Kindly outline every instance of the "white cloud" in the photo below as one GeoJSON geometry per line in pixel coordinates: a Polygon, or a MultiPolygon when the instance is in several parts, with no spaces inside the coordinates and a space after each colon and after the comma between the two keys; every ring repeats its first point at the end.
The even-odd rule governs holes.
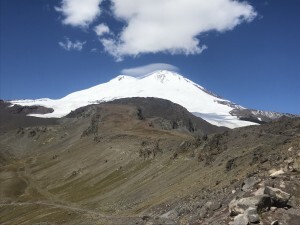
{"type": "Polygon", "coordinates": [[[131,68],[127,68],[122,70],[121,73],[122,74],[135,77],[139,77],[145,75],[154,71],[161,70],[166,70],[175,71],[173,72],[179,71],[179,68],[175,66],[170,64],[158,63],[153,63],[155,64],[150,64],[138,67],[131,68]]]}
{"type": "MultiPolygon", "coordinates": [[[[125,56],[136,56],[146,53],[156,53],[161,52],[173,54],[199,54],[208,47],[201,42],[201,35],[210,31],[225,32],[233,29],[238,25],[244,22],[251,22],[257,15],[253,7],[246,1],[236,0],[110,0],[112,4],[111,8],[112,16],[119,21],[123,22],[124,25],[120,32],[114,35],[107,25],[102,23],[95,27],[94,29],[104,47],[105,51],[114,56],[117,61],[121,61],[125,56]],[[105,34],[110,34],[110,37],[101,37],[105,34]]],[[[62,13],[64,17],[63,23],[74,26],[86,27],[95,20],[100,13],[100,5],[103,0],[63,0],[60,7],[55,9],[62,13]]]]}
{"type": "Polygon", "coordinates": [[[110,32],[110,30],[108,26],[102,23],[94,27],[94,30],[99,37],[105,34],[109,34],[110,32]]]}
{"type": "Polygon", "coordinates": [[[97,48],[93,48],[89,51],[95,53],[98,51],[97,48]]]}
{"type": "Polygon", "coordinates": [[[55,7],[56,10],[62,13],[65,18],[63,20],[63,24],[82,27],[86,27],[87,26],[96,19],[96,17],[100,15],[100,10],[99,6],[102,1],[103,0],[62,0],[61,6],[59,7],[55,7]]]}
{"type": "Polygon", "coordinates": [[[107,52],[114,56],[117,60],[121,60],[126,55],[136,56],[142,53],[148,53],[167,52],[173,54],[199,54],[208,47],[200,44],[199,35],[212,30],[220,32],[231,30],[242,22],[250,22],[255,18],[256,14],[252,6],[245,2],[241,2],[233,0],[142,0],[110,0],[114,3],[112,9],[115,17],[125,22],[126,25],[117,38],[101,39],[102,44],[107,52]]]}
{"type": "Polygon", "coordinates": [[[68,38],[67,39],[66,37],[65,42],[59,42],[58,44],[64,49],[68,51],[73,50],[81,51],[83,48],[83,46],[87,43],[85,42],[81,42],[77,40],[73,42],[68,38]]]}

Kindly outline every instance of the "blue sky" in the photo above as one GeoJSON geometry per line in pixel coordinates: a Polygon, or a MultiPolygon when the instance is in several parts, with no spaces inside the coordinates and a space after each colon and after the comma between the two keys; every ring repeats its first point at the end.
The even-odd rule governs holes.
{"type": "Polygon", "coordinates": [[[300,0],[251,0],[233,5],[227,0],[220,0],[225,4],[224,8],[216,8],[198,3],[203,1],[188,0],[177,7],[157,5],[164,1],[145,0],[149,5],[136,7],[136,0],[128,0],[124,6],[121,0],[114,0],[116,8],[112,9],[111,1],[103,0],[98,8],[97,3],[101,0],[88,0],[91,4],[87,15],[65,4],[74,0],[1,0],[0,79],[0,99],[7,99],[61,98],[69,93],[105,82],[120,74],[123,69],[137,67],[155,63],[170,64],[177,68],[182,75],[229,100],[250,108],[300,114],[300,0]],[[196,10],[185,3],[187,2],[198,4],[196,10]],[[180,14],[180,6],[189,9],[180,14]],[[146,28],[151,29],[153,36],[147,34],[146,28]],[[101,24],[97,34],[94,29],[101,24]],[[221,19],[216,17],[225,14],[221,19]],[[171,19],[175,15],[176,21],[171,19]]]}

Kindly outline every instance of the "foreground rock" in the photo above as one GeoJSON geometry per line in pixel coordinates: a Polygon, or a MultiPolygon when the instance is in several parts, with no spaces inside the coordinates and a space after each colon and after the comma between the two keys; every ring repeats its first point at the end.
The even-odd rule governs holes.
{"type": "Polygon", "coordinates": [[[261,195],[249,197],[238,199],[234,199],[230,202],[229,207],[230,215],[233,216],[240,214],[242,214],[251,207],[251,208],[255,208],[258,212],[267,211],[271,206],[272,202],[270,197],[271,196],[263,194],[265,195],[261,195]]]}
{"type": "Polygon", "coordinates": [[[251,223],[258,223],[260,220],[259,216],[257,212],[257,209],[255,208],[249,207],[251,208],[248,208],[245,212],[245,214],[251,223]]]}
{"type": "Polygon", "coordinates": [[[244,182],[242,186],[242,190],[244,191],[247,191],[253,187],[254,185],[258,184],[261,180],[261,179],[254,177],[249,177],[251,178],[247,178],[244,182]]]}
{"type": "Polygon", "coordinates": [[[281,190],[276,188],[266,187],[265,186],[264,191],[265,194],[270,196],[272,201],[272,206],[279,207],[286,207],[288,202],[291,197],[291,195],[281,190]]]}
{"type": "Polygon", "coordinates": [[[242,214],[240,214],[234,218],[234,225],[247,225],[249,224],[249,220],[247,216],[248,215],[242,214]]]}
{"type": "Polygon", "coordinates": [[[234,225],[247,225],[250,223],[259,223],[260,221],[259,213],[267,212],[272,208],[280,208],[287,207],[288,202],[291,197],[291,195],[277,188],[273,188],[268,186],[261,188],[255,192],[253,196],[237,199],[238,198],[233,199],[229,204],[229,208],[230,216],[234,216],[234,225]]]}

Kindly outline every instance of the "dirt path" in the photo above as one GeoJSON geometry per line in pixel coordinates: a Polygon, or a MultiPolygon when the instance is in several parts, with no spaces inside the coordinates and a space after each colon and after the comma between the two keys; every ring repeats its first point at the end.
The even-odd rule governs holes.
{"type": "Polygon", "coordinates": [[[112,219],[129,218],[138,218],[140,217],[128,216],[119,216],[107,215],[91,210],[78,207],[71,206],[59,204],[57,203],[51,203],[42,201],[39,201],[35,202],[16,202],[0,204],[0,207],[11,206],[27,206],[38,205],[52,207],[60,209],[63,209],[72,211],[79,212],[96,216],[108,219],[112,219]]]}
{"type": "Polygon", "coordinates": [[[26,179],[28,184],[28,188],[31,188],[35,190],[42,196],[46,199],[51,202],[58,202],[63,203],[58,198],[47,191],[47,189],[41,188],[38,184],[33,178],[32,180],[32,172],[30,166],[30,164],[34,164],[36,162],[37,158],[36,156],[26,160],[26,163],[24,163],[24,174],[23,172],[24,179],[26,179]]]}
{"type": "MultiPolygon", "coordinates": [[[[38,192],[40,196],[36,201],[32,202],[18,202],[6,203],[0,204],[0,207],[11,206],[28,206],[37,205],[44,206],[61,209],[69,210],[74,212],[78,212],[95,216],[108,219],[118,219],[125,218],[125,216],[120,216],[106,215],[93,210],[83,208],[63,201],[59,199],[54,195],[39,186],[32,177],[31,171],[30,164],[36,162],[36,157],[32,157],[28,159],[27,158],[26,162],[22,162],[18,167],[17,172],[17,176],[24,181],[28,185],[25,191],[29,196],[31,195],[29,189],[32,189],[38,192]]],[[[126,216],[126,218],[140,218],[137,216],[126,216]]]]}

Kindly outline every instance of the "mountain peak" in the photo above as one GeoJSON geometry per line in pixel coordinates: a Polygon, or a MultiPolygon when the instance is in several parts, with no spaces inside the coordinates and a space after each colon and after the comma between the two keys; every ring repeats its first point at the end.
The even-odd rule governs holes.
{"type": "Polygon", "coordinates": [[[116,82],[127,80],[135,79],[136,78],[131,76],[125,75],[120,75],[116,77],[111,80],[112,81],[118,81],[116,82]]]}
{"type": "Polygon", "coordinates": [[[161,81],[163,81],[167,79],[172,79],[176,78],[180,79],[184,78],[183,76],[175,72],[166,70],[156,70],[158,71],[154,71],[142,77],[143,78],[149,77],[153,77],[158,80],[161,81]]]}
{"type": "Polygon", "coordinates": [[[230,102],[208,91],[204,88],[181,75],[175,72],[164,70],[159,70],[140,77],[134,77],[126,75],[120,75],[106,83],[100,84],[90,88],[72,93],[60,99],[55,100],[39,101],[30,100],[20,101],[12,101],[11,103],[25,106],[38,105],[53,109],[52,113],[41,115],[32,115],[40,117],[61,117],[80,107],[101,102],[107,102],[117,99],[137,97],[151,97],[165,99],[178,104],[184,107],[189,111],[202,118],[214,125],[232,128],[256,124],[246,121],[242,121],[230,113],[232,110],[237,108],[237,105],[230,102]]]}

